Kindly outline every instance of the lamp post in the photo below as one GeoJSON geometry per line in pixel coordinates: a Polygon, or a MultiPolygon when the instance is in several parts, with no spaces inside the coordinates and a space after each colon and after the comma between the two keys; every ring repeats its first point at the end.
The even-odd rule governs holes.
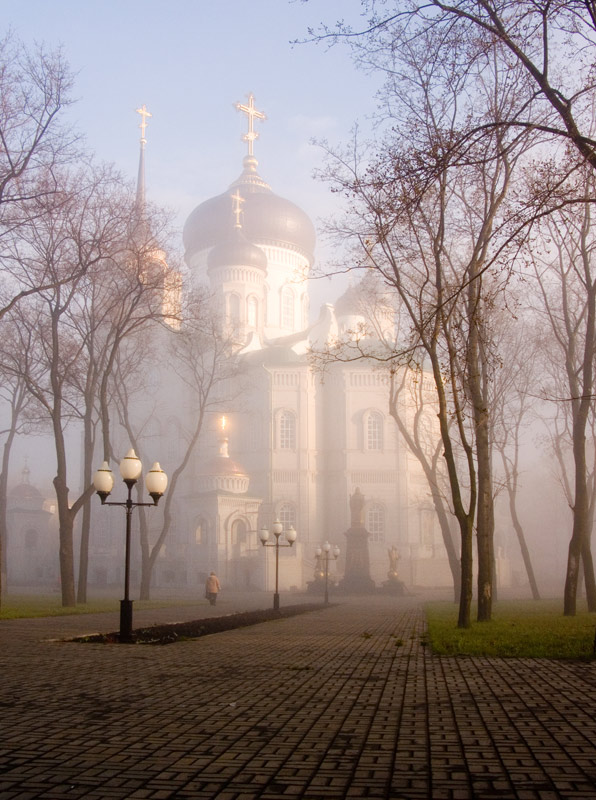
{"type": "Polygon", "coordinates": [[[277,519],[272,526],[272,532],[275,537],[275,542],[268,543],[270,533],[268,529],[262,528],[259,532],[259,537],[261,542],[264,547],[275,547],[275,559],[276,563],[275,582],[275,590],[273,602],[273,610],[279,610],[279,592],[278,587],[279,565],[279,547],[291,547],[296,539],[297,534],[292,525],[285,533],[287,544],[280,544],[279,540],[283,530],[283,524],[277,519]]]}
{"type": "MultiPolygon", "coordinates": [[[[331,545],[327,540],[322,546],[317,548],[315,552],[318,558],[323,557],[325,565],[325,587],[324,600],[325,604],[329,604],[328,591],[328,574],[331,545]]],[[[340,548],[336,545],[333,549],[333,559],[336,561],[340,554],[340,548]]]]}
{"type": "Polygon", "coordinates": [[[167,475],[156,461],[145,477],[145,484],[148,492],[152,499],[153,503],[137,502],[132,501],[132,490],[141,475],[142,469],[141,461],[136,455],[134,449],[130,449],[120,463],[120,474],[127,487],[128,495],[126,501],[119,502],[106,500],[112,490],[114,483],[113,474],[106,460],[94,475],[93,483],[103,505],[121,506],[125,508],[126,517],[125,574],[124,597],[120,605],[120,622],[119,641],[128,643],[132,641],[132,609],[133,603],[129,596],[131,528],[132,508],[139,506],[156,506],[167,487],[167,475]]]}

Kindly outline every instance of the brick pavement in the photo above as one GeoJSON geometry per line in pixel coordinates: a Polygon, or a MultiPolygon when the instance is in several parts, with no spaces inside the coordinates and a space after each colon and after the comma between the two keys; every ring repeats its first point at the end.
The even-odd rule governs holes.
{"type": "MultiPolygon", "coordinates": [[[[596,798],[596,664],[512,659],[433,658],[424,644],[424,618],[416,598],[350,598],[328,609],[167,646],[77,644],[48,640],[95,630],[113,630],[114,615],[0,622],[0,800],[93,798],[97,800],[190,798],[219,800],[369,798],[511,798],[533,800],[596,798]]],[[[208,606],[135,613],[135,623],[178,621],[209,615],[208,606]]],[[[266,607],[270,598],[252,601],[266,607]]],[[[211,613],[229,612],[224,605],[211,613]]]]}

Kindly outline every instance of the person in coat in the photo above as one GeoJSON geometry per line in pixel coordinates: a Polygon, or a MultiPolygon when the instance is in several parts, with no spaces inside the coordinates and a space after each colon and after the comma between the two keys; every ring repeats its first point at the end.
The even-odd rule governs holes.
{"type": "Polygon", "coordinates": [[[212,571],[208,577],[206,582],[205,591],[205,596],[209,601],[212,606],[216,606],[217,595],[221,588],[220,583],[214,571],[212,571]]]}

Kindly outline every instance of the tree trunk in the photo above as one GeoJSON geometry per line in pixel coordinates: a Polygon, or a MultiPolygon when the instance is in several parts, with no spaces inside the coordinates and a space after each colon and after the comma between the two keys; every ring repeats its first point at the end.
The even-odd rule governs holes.
{"type": "MultiPolygon", "coordinates": [[[[79,568],[77,592],[77,603],[87,603],[89,546],[91,518],[91,504],[89,499],[83,506],[79,560],[79,568]]],[[[89,486],[92,482],[94,445],[93,428],[89,413],[85,413],[84,423],[83,486],[89,486]]],[[[87,412],[92,408],[92,404],[87,404],[87,412]]]]}
{"type": "Polygon", "coordinates": [[[56,493],[59,522],[59,557],[61,584],[62,606],[76,606],[75,591],[74,566],[73,535],[73,518],[69,508],[68,499],[69,490],[63,478],[57,474],[53,481],[56,493]]]}
{"type": "Polygon", "coordinates": [[[533,599],[537,601],[541,599],[537,583],[535,577],[528,547],[525,538],[524,532],[517,513],[515,490],[507,484],[507,488],[509,500],[509,506],[512,522],[516,533],[522,556],[523,561],[531,588],[533,599]]]}
{"type": "Polygon", "coordinates": [[[588,527],[588,510],[589,506],[585,476],[585,436],[580,424],[582,415],[578,414],[579,418],[574,420],[573,445],[575,469],[575,504],[573,510],[573,523],[572,534],[569,545],[566,577],[564,593],[564,615],[573,617],[576,613],[577,594],[580,564],[582,553],[590,544],[586,542],[588,527]]]}
{"type": "Polygon", "coordinates": [[[469,628],[471,623],[471,605],[473,590],[473,536],[472,523],[471,519],[459,519],[460,527],[462,549],[461,562],[461,587],[458,620],[458,628],[469,628]]]}

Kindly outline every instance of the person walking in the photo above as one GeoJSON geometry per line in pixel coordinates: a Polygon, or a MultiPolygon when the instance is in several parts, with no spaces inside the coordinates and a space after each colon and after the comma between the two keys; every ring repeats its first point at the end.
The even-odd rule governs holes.
{"type": "Polygon", "coordinates": [[[209,601],[212,606],[216,606],[217,595],[221,588],[220,583],[214,571],[212,571],[208,577],[206,582],[205,591],[205,596],[209,601]]]}

